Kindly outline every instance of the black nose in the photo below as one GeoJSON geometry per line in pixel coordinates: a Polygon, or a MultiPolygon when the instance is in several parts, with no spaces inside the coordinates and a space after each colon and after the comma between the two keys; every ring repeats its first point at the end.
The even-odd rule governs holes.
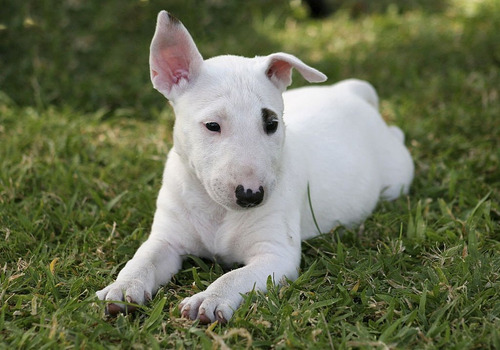
{"type": "Polygon", "coordinates": [[[237,200],[237,204],[242,207],[247,208],[253,207],[261,203],[263,199],[264,195],[264,190],[262,186],[259,187],[259,191],[254,192],[250,189],[245,190],[241,184],[236,187],[235,193],[237,200]]]}

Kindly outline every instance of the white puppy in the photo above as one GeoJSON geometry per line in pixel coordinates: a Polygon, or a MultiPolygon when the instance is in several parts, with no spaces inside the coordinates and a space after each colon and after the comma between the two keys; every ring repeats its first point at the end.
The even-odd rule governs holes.
{"type": "Polygon", "coordinates": [[[206,322],[227,322],[242,300],[241,295],[254,289],[264,291],[269,275],[276,283],[297,277],[301,253],[301,240],[318,235],[318,228],[324,233],[337,225],[349,226],[363,221],[374,209],[379,198],[394,199],[407,192],[413,177],[413,164],[400,129],[387,126],[378,112],[378,97],[370,84],[356,80],[349,80],[330,86],[298,89],[283,93],[290,84],[292,67],[310,82],[323,82],[327,77],[290,54],[277,53],[264,57],[247,58],[235,56],[220,56],[204,61],[184,25],[163,10],[159,15],[150,53],[151,78],[155,88],[168,98],[175,112],[174,145],[169,153],[150,236],[118,275],[116,281],[97,293],[100,299],[109,301],[107,311],[112,314],[131,310],[119,301],[143,304],[180,269],[183,257],[189,254],[214,259],[228,264],[241,263],[243,267],[227,272],[204,291],[185,299],[180,305],[182,316],[206,322]]]}

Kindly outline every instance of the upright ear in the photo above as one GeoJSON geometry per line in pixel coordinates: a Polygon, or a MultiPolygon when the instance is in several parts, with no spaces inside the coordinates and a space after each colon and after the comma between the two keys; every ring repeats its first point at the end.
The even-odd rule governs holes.
{"type": "Polygon", "coordinates": [[[203,60],[192,38],[182,23],[177,19],[165,11],[161,11],[158,15],[155,33],[150,48],[150,60],[149,58],[151,79],[154,87],[168,99],[173,99],[184,91],[187,86],[199,73],[203,60]]]}
{"type": "Polygon", "coordinates": [[[281,91],[285,91],[287,87],[291,84],[292,80],[291,76],[292,68],[296,68],[299,73],[309,82],[323,82],[327,79],[326,75],[302,62],[300,59],[292,55],[284,53],[276,53],[265,57],[266,61],[266,75],[281,91]]]}

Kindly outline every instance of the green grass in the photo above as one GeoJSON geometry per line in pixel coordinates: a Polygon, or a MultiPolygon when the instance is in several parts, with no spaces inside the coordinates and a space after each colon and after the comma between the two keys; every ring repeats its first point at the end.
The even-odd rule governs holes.
{"type": "MultiPolygon", "coordinates": [[[[203,326],[181,319],[176,307],[181,299],[203,289],[225,271],[220,265],[191,256],[173,281],[161,289],[152,302],[135,315],[106,318],[103,304],[95,299],[94,292],[109,283],[149,233],[165,157],[170,145],[173,116],[162,97],[150,87],[147,63],[148,47],[154,28],[155,15],[165,4],[154,1],[110,1],[105,3],[73,1],[58,5],[51,1],[9,2],[0,13],[0,292],[0,349],[105,348],[273,348],[361,349],[416,348],[471,349],[500,348],[500,31],[500,6],[496,0],[409,1],[402,8],[383,0],[377,7],[367,1],[345,1],[345,6],[324,20],[310,20],[296,1],[217,2],[173,1],[170,9],[188,26],[205,57],[228,52],[250,56],[278,51],[291,52],[328,74],[330,82],[353,76],[371,81],[380,93],[382,116],[403,128],[416,165],[416,177],[409,197],[382,204],[362,226],[352,231],[330,233],[304,243],[300,279],[281,287],[269,286],[268,294],[250,293],[227,326],[203,326]]],[[[305,83],[296,76],[294,87],[305,83]]]]}

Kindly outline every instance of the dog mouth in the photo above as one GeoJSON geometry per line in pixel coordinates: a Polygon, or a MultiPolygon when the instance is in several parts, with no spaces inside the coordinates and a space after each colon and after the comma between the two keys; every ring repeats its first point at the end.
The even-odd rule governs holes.
{"type": "Polygon", "coordinates": [[[259,203],[242,203],[242,202],[238,200],[237,203],[238,205],[244,209],[248,209],[256,207],[257,206],[261,204],[259,203]]]}

